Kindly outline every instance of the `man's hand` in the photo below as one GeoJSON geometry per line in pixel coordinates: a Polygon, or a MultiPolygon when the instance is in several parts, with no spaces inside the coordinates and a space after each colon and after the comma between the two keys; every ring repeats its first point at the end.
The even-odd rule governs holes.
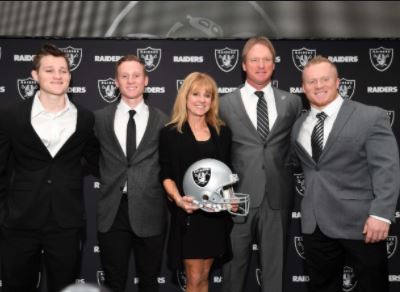
{"type": "Polygon", "coordinates": [[[363,231],[364,236],[365,234],[365,243],[375,243],[384,240],[388,237],[388,235],[390,224],[381,220],[377,219],[373,217],[369,216],[366,222],[363,231]]]}

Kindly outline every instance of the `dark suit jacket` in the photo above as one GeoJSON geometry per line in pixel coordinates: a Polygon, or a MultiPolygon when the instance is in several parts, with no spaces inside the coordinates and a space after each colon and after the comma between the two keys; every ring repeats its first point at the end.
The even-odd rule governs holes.
{"type": "Polygon", "coordinates": [[[305,180],[305,190],[301,208],[303,233],[310,234],[315,230],[317,224],[324,233],[331,238],[352,239],[360,240],[364,238],[362,233],[365,222],[369,215],[374,215],[393,220],[400,186],[399,154],[397,144],[389,123],[386,111],[377,107],[367,106],[360,103],[348,100],[344,100],[317,164],[304,148],[297,141],[301,127],[308,114],[303,114],[295,124],[292,133],[292,142],[303,168],[305,180]]]}
{"type": "Polygon", "coordinates": [[[158,147],[159,131],[167,123],[167,116],[159,110],[149,106],[149,118],[144,135],[133,156],[128,161],[115,134],[114,127],[114,121],[117,104],[113,104],[95,112],[95,131],[101,147],[101,152],[99,161],[101,186],[101,196],[98,203],[97,214],[98,231],[103,232],[108,231],[112,225],[117,214],[125,182],[128,181],[128,198],[130,223],[133,230],[138,236],[145,237],[160,235],[164,232],[167,221],[165,194],[159,179],[158,147]]]}
{"type": "Polygon", "coordinates": [[[221,118],[225,121],[232,131],[232,164],[234,172],[238,174],[239,181],[236,192],[250,195],[250,208],[259,207],[265,195],[272,209],[289,209],[293,200],[293,185],[291,184],[293,177],[290,169],[287,164],[290,147],[290,136],[291,128],[297,118],[300,114],[302,107],[302,103],[300,97],[278,89],[273,88],[277,112],[278,116],[265,142],[262,141],[256,129],[252,123],[246,111],[241,97],[240,88],[233,92],[222,97],[221,99],[220,112],[221,118]]]}
{"type": "Polygon", "coordinates": [[[76,130],[59,151],[54,158],[50,154],[31,125],[31,113],[33,98],[0,110],[0,211],[2,223],[9,228],[30,229],[37,229],[44,225],[51,215],[61,227],[69,228],[80,227],[84,222],[84,205],[82,193],[82,157],[87,158],[91,163],[95,163],[97,156],[97,146],[93,131],[94,118],[92,113],[77,105],[77,121],[76,130]],[[12,156],[12,164],[8,163],[12,156]],[[10,177],[6,176],[9,170],[10,177]]]}

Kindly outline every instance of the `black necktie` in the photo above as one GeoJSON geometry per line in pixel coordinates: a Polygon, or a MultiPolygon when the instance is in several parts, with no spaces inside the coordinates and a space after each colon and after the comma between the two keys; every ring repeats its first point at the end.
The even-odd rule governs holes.
{"type": "Polygon", "coordinates": [[[262,91],[257,91],[254,93],[257,97],[258,95],[257,110],[257,130],[259,134],[263,141],[265,141],[269,133],[269,127],[268,108],[267,103],[264,97],[264,92],[262,91]]]}
{"type": "Polygon", "coordinates": [[[129,119],[127,125],[126,145],[126,149],[127,159],[128,160],[131,158],[134,153],[136,149],[136,127],[135,123],[134,116],[137,112],[134,110],[129,110],[129,119]]]}
{"type": "Polygon", "coordinates": [[[320,156],[322,152],[323,147],[324,131],[324,120],[325,120],[327,116],[324,112],[319,112],[316,116],[318,120],[312,132],[311,136],[311,140],[312,156],[315,162],[318,162],[320,156]]]}

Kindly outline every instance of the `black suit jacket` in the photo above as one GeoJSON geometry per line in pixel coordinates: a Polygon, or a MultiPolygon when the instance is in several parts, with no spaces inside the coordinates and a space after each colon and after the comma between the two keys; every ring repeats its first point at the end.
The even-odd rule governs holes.
{"type": "Polygon", "coordinates": [[[92,163],[96,163],[98,147],[93,132],[94,119],[93,114],[77,105],[77,123],[75,131],[53,158],[31,125],[31,113],[33,98],[0,110],[0,222],[9,228],[28,229],[37,229],[44,225],[51,217],[62,227],[69,228],[82,226],[84,221],[84,205],[82,193],[82,158],[84,157],[92,163]]]}

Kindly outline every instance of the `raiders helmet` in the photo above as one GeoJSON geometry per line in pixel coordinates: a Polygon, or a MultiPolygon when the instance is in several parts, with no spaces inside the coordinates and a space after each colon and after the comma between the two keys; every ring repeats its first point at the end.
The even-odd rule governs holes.
{"type": "Polygon", "coordinates": [[[233,215],[246,216],[249,210],[249,195],[243,194],[235,193],[232,185],[236,183],[239,180],[237,174],[233,174],[229,167],[219,160],[207,158],[197,161],[190,166],[185,173],[183,180],[183,188],[185,195],[192,196],[193,198],[193,202],[201,209],[207,212],[214,212],[227,211],[233,215]],[[232,204],[235,211],[232,211],[232,204]]]}

